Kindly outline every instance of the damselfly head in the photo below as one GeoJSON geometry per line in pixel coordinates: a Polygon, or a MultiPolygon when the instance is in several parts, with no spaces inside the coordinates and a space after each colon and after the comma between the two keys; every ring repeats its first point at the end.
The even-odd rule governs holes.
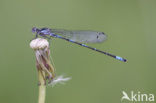
{"type": "Polygon", "coordinates": [[[36,33],[38,29],[35,27],[32,28],[32,33],[36,33]]]}

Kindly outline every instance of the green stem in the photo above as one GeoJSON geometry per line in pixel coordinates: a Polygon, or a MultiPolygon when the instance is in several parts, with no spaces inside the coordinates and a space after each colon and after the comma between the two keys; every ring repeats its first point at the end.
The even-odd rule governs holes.
{"type": "Polygon", "coordinates": [[[38,103],[45,103],[45,97],[46,97],[46,85],[45,85],[45,80],[44,80],[45,73],[41,71],[38,71],[38,78],[39,78],[39,97],[38,97],[38,103]],[[41,72],[43,73],[41,74],[41,72]],[[44,74],[43,74],[44,73],[44,74]],[[43,76],[44,75],[44,76],[43,76]]]}

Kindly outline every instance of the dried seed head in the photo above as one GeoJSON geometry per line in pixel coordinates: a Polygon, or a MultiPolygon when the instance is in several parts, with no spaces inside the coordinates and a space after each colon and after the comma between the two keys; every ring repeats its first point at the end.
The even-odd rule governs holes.
{"type": "Polygon", "coordinates": [[[50,53],[49,44],[47,40],[46,39],[38,38],[33,40],[32,40],[30,44],[30,47],[35,50],[36,62],[36,66],[38,71],[39,79],[39,84],[46,84],[46,80],[48,80],[50,85],[54,86],[54,85],[58,83],[62,83],[66,81],[70,80],[70,78],[63,78],[63,76],[58,76],[60,77],[55,78],[55,73],[53,65],[51,64],[50,57],[50,53]],[[44,83],[40,82],[44,80],[44,83]]]}
{"type": "MultiPolygon", "coordinates": [[[[30,47],[35,50],[36,60],[36,65],[39,75],[41,75],[44,80],[45,80],[45,84],[46,84],[46,80],[49,80],[47,81],[51,82],[55,76],[54,69],[54,68],[51,63],[50,60],[50,53],[49,44],[47,40],[46,39],[38,38],[33,40],[32,40],[30,44],[30,47]]],[[[39,81],[40,83],[40,80],[39,81]]]]}
{"type": "Polygon", "coordinates": [[[38,38],[33,40],[32,40],[30,44],[30,47],[35,50],[40,49],[42,49],[49,48],[49,44],[47,40],[46,39],[38,38]]]}

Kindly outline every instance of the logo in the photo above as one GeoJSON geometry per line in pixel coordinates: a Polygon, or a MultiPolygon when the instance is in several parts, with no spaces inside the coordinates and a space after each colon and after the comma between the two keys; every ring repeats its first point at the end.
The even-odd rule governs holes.
{"type": "Polygon", "coordinates": [[[156,99],[155,98],[154,94],[148,94],[139,92],[141,91],[136,92],[132,91],[129,93],[129,95],[124,91],[122,91],[122,95],[123,95],[121,99],[121,101],[125,101],[123,100],[138,102],[136,101],[140,102],[138,101],[145,102],[152,102],[156,99]]]}

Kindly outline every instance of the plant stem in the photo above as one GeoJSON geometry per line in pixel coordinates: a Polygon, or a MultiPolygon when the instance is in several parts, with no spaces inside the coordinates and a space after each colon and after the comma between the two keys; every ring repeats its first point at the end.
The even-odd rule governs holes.
{"type": "Polygon", "coordinates": [[[44,77],[45,77],[45,73],[41,71],[38,71],[39,85],[39,92],[38,103],[45,103],[46,91],[46,85],[44,77]]]}

